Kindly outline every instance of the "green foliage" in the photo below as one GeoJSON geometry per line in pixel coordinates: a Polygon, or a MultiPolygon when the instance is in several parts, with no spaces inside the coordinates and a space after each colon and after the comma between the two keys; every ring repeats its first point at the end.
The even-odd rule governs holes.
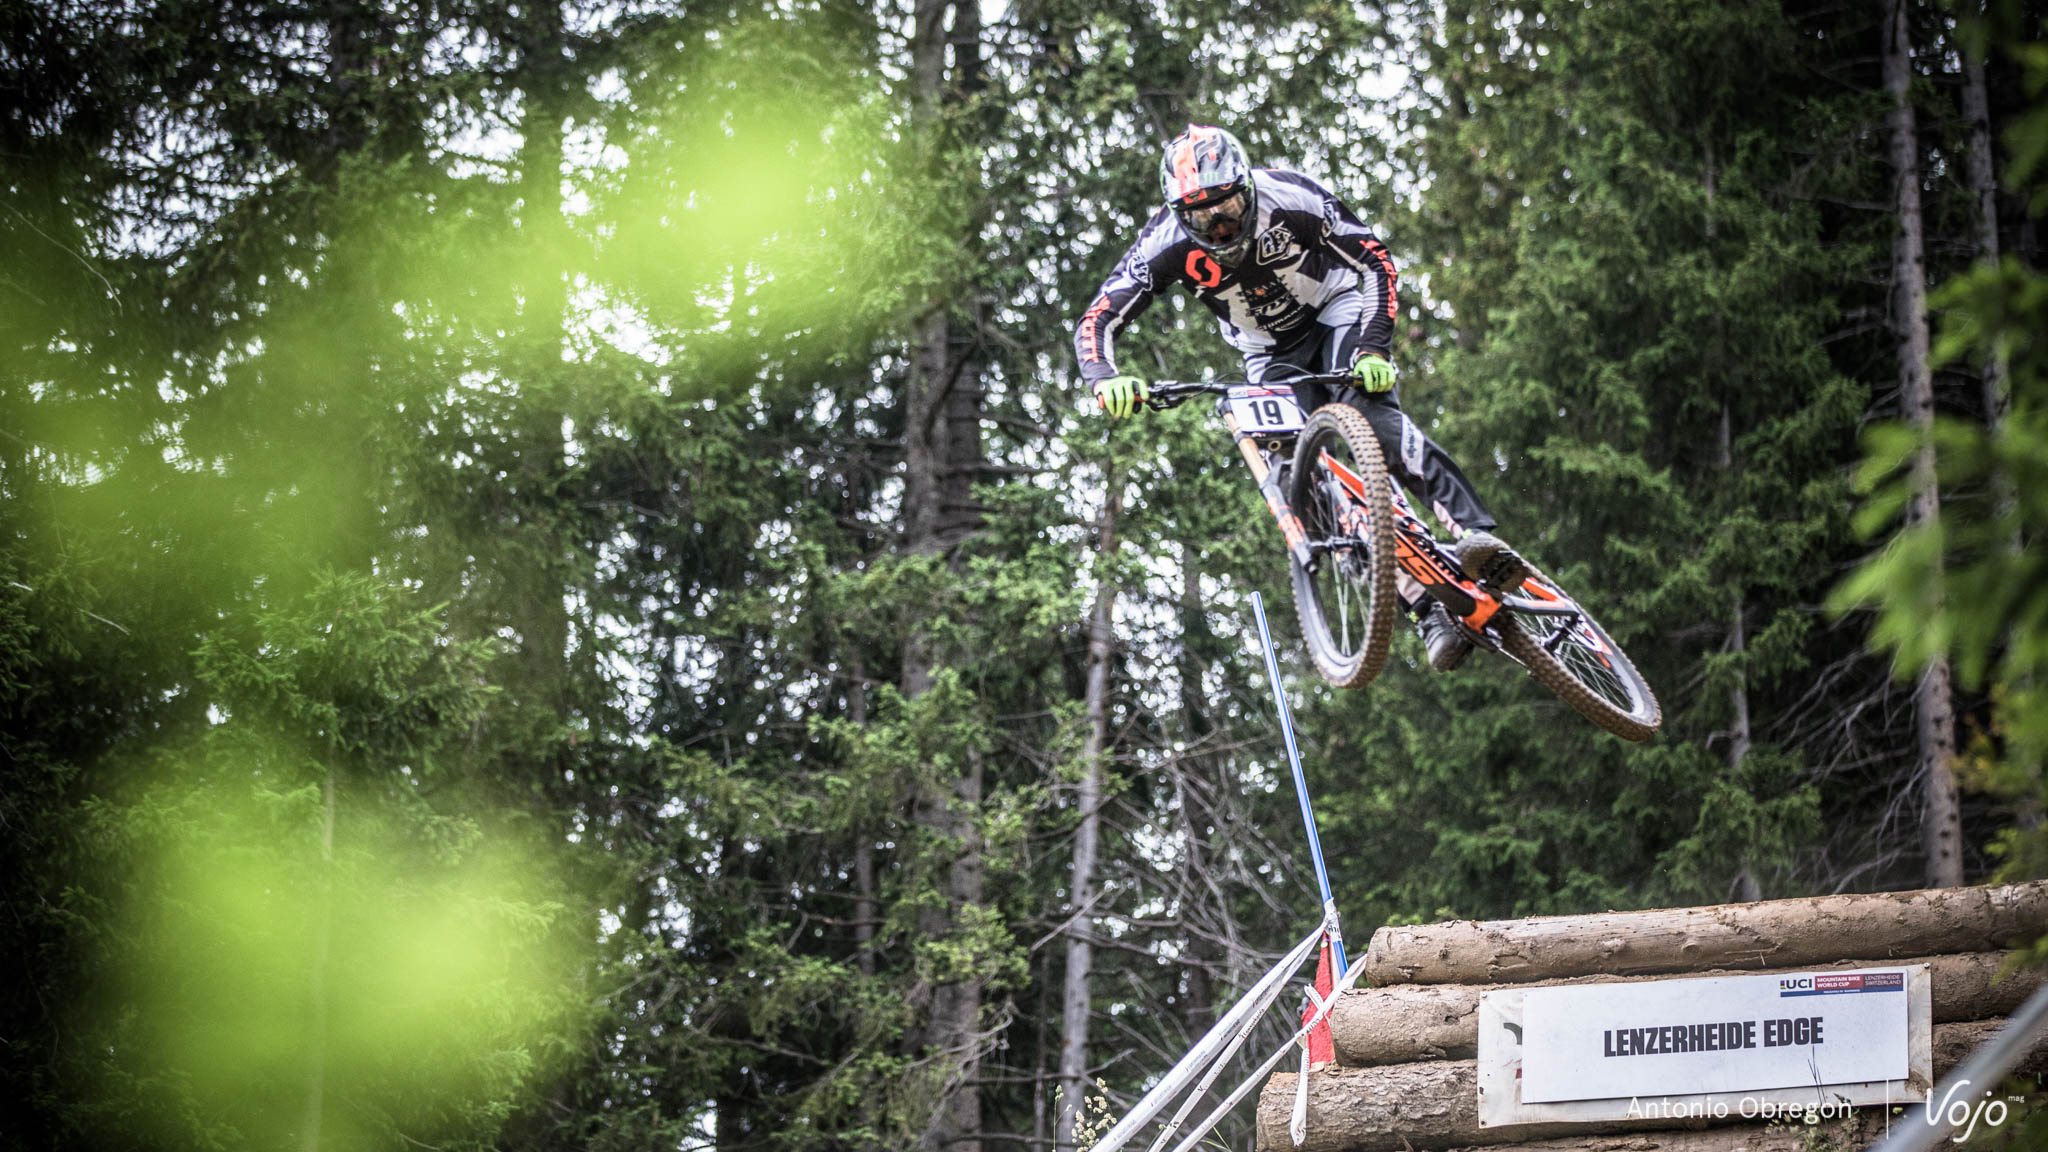
{"type": "Polygon", "coordinates": [[[491,1140],[525,1087],[561,1063],[563,1032],[584,1014],[572,980],[585,951],[570,931],[549,845],[509,830],[487,830],[447,776],[488,703],[479,645],[450,644],[436,617],[362,577],[328,577],[305,600],[257,612],[249,639],[210,635],[201,643],[197,689],[216,702],[217,719],[188,737],[121,756],[116,784],[79,804],[70,864],[91,881],[66,891],[64,904],[92,934],[88,977],[99,990],[67,1022],[79,1037],[64,1053],[91,1086],[72,1120],[89,1138],[175,1148],[275,1145],[303,1132],[310,1092],[353,1103],[328,1126],[327,1147],[386,1147],[403,1137],[479,1147],[491,1140]]]}
{"type": "MultiPolygon", "coordinates": [[[[1998,356],[2008,365],[2011,408],[1995,428],[1952,420],[1940,420],[1927,434],[1938,462],[1934,477],[1917,477],[1907,463],[1923,439],[1899,424],[1872,429],[1860,479],[1868,495],[1859,517],[1868,532],[1891,526],[1918,485],[1933,482],[1947,492],[1992,486],[2002,494],[1985,507],[1950,501],[1939,520],[1898,531],[1881,551],[1839,586],[1832,601],[1841,609],[1865,605],[1877,610],[1871,641],[1892,652],[1899,676],[1913,675],[1935,656],[1948,656],[1966,687],[1988,689],[1991,700],[1989,726],[1976,734],[1963,775],[1970,784],[2012,802],[2032,806],[2043,799],[2043,765],[2048,762],[2048,662],[2048,566],[2037,543],[2048,524],[2048,364],[2032,336],[2048,318],[2048,286],[2037,273],[2011,262],[1958,277],[1934,298],[1950,315],[1937,353],[1945,359],[1998,356]]],[[[2001,832],[1993,847],[2005,876],[2019,878],[2048,875],[2048,847],[2037,834],[2017,825],[2001,832]]]]}
{"type": "Polygon", "coordinates": [[[197,673],[227,719],[253,729],[303,734],[314,762],[357,770],[433,776],[436,752],[473,731],[492,694],[479,678],[494,644],[484,641],[448,642],[436,607],[400,614],[383,585],[361,576],[324,576],[301,605],[257,612],[250,638],[236,643],[218,634],[206,636],[196,654],[197,673]]]}

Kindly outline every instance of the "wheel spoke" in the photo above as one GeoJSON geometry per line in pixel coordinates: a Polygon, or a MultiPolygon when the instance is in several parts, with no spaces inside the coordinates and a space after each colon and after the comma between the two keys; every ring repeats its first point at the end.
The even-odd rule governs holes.
{"type": "MultiPolygon", "coordinates": [[[[1352,540],[1341,536],[1342,510],[1341,497],[1324,486],[1315,507],[1323,529],[1329,533],[1333,545],[1326,554],[1330,562],[1322,566],[1322,573],[1327,576],[1327,592],[1323,597],[1326,608],[1334,611],[1331,632],[1341,658],[1350,659],[1365,640],[1363,630],[1355,639],[1353,635],[1353,608],[1360,592],[1348,574],[1349,550],[1357,545],[1352,540]]],[[[1363,612],[1365,605],[1360,602],[1357,606],[1363,612]]]]}
{"type": "Polygon", "coordinates": [[[1577,635],[1577,617],[1532,616],[1519,618],[1533,631],[1541,646],[1557,658],[1561,667],[1577,681],[1617,709],[1627,713],[1634,712],[1638,703],[1627,682],[1577,635]]]}
{"type": "MultiPolygon", "coordinates": [[[[1597,726],[1631,741],[1649,740],[1661,724],[1662,712],[1648,684],[1627,657],[1584,608],[1564,596],[1565,604],[1575,610],[1568,614],[1508,609],[1509,622],[1501,634],[1502,651],[1522,664],[1532,677],[1597,726]]],[[[1561,591],[1543,599],[1558,599],[1561,591]]]]}
{"type": "Polygon", "coordinates": [[[1632,710],[1634,702],[1626,685],[1592,652],[1574,639],[1569,639],[1566,646],[1575,678],[1604,697],[1618,708],[1632,710]]]}

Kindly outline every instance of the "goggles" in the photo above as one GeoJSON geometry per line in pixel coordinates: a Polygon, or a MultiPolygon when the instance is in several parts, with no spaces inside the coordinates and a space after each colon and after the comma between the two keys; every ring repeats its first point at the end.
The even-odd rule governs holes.
{"type": "Polygon", "coordinates": [[[1198,206],[1178,209],[1181,220],[1191,235],[1204,246],[1225,247],[1239,240],[1247,229],[1251,200],[1249,188],[1241,185],[1220,198],[1206,202],[1198,206]]]}

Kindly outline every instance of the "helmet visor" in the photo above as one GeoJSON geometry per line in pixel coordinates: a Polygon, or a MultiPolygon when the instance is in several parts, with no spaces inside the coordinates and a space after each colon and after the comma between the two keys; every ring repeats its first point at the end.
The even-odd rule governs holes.
{"type": "Polygon", "coordinates": [[[1240,240],[1249,226],[1249,214],[1251,199],[1249,188],[1241,186],[1221,198],[1196,207],[1181,209],[1180,215],[1188,231],[1199,243],[1209,247],[1226,247],[1240,240]]]}

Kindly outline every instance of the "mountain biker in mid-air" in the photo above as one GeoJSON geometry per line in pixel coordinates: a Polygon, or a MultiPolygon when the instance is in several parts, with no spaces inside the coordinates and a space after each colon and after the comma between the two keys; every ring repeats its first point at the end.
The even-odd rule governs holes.
{"type": "MultiPolygon", "coordinates": [[[[1081,371],[1102,409],[1115,418],[1127,418],[1150,393],[1145,379],[1118,371],[1113,356],[1114,335],[1165,289],[1179,283],[1220,318],[1223,337],[1243,355],[1245,378],[1254,382],[1289,383],[1286,373],[1268,380],[1276,364],[1311,373],[1350,373],[1356,385],[1302,381],[1293,385],[1304,413],[1335,401],[1354,407],[1371,423],[1392,477],[1427,500],[1439,520],[1456,535],[1459,564],[1472,577],[1501,590],[1513,589],[1531,571],[1521,557],[1491,533],[1497,525],[1454,460],[1416,426],[1399,407],[1390,352],[1396,317],[1396,270],[1384,246],[1333,193],[1305,175],[1278,169],[1253,169],[1236,137],[1220,128],[1194,125],[1167,145],[1160,169],[1166,204],[1150,218],[1079,322],[1075,338],[1081,371]]],[[[1409,604],[1433,667],[1446,673],[1460,664],[1472,646],[1443,606],[1425,598],[1409,604]]]]}

